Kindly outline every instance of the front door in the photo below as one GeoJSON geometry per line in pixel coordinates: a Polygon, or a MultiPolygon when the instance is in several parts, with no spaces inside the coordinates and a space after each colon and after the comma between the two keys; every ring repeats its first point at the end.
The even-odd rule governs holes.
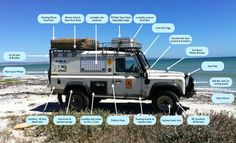
{"type": "Polygon", "coordinates": [[[140,66],[137,61],[137,59],[133,56],[129,56],[125,57],[119,57],[115,58],[115,72],[113,77],[112,82],[114,85],[116,96],[118,96],[133,97],[131,96],[137,97],[142,95],[142,80],[140,66]]]}

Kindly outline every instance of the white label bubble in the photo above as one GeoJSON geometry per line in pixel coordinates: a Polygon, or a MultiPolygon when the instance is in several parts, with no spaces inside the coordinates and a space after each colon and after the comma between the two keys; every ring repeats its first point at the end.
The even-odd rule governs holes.
{"type": "Polygon", "coordinates": [[[114,24],[128,24],[132,22],[132,15],[128,14],[114,14],[110,15],[110,22],[114,24]]]}
{"type": "Polygon", "coordinates": [[[178,115],[174,115],[176,116],[161,116],[160,121],[162,125],[181,125],[183,122],[183,117],[178,115]]]}
{"type": "Polygon", "coordinates": [[[3,71],[3,75],[6,76],[21,76],[25,75],[26,71],[24,67],[4,67],[3,71]]]}
{"type": "Polygon", "coordinates": [[[206,61],[201,64],[201,69],[204,71],[223,71],[224,69],[224,63],[220,61],[206,61]]]}
{"type": "Polygon", "coordinates": [[[134,121],[133,121],[135,125],[155,125],[156,123],[156,117],[155,117],[151,115],[138,115],[134,116],[134,120],[133,118],[134,121]]]}
{"type": "Polygon", "coordinates": [[[151,24],[156,22],[156,15],[152,14],[138,14],[134,15],[134,22],[138,24],[151,24]]]}
{"type": "Polygon", "coordinates": [[[170,44],[175,45],[183,45],[190,44],[192,41],[192,37],[189,35],[171,35],[169,38],[169,40],[170,44]]]}
{"type": "Polygon", "coordinates": [[[4,60],[10,62],[17,62],[24,61],[26,58],[26,54],[23,52],[16,52],[12,51],[14,52],[4,52],[3,57],[4,60]]]}
{"type": "Polygon", "coordinates": [[[102,117],[97,115],[95,116],[90,116],[86,115],[88,116],[81,116],[80,119],[80,124],[83,125],[102,125],[103,121],[103,118],[102,117]]]}
{"type": "Polygon", "coordinates": [[[207,56],[208,54],[208,48],[206,47],[200,47],[190,46],[192,47],[187,47],[186,50],[186,55],[189,56],[197,56],[195,57],[200,56],[207,56]]]}
{"type": "Polygon", "coordinates": [[[46,116],[27,116],[26,121],[27,124],[32,125],[47,125],[49,122],[49,118],[46,116]]]}
{"type": "Polygon", "coordinates": [[[107,121],[108,125],[128,125],[130,121],[129,118],[129,116],[108,116],[107,121]]]}
{"type": "Polygon", "coordinates": [[[57,125],[74,125],[76,122],[76,117],[71,115],[56,115],[58,116],[54,116],[53,121],[54,124],[57,125]]]}
{"type": "Polygon", "coordinates": [[[211,87],[231,87],[232,85],[232,79],[228,77],[214,77],[210,79],[209,82],[211,87]]]}
{"type": "Polygon", "coordinates": [[[84,22],[84,16],[81,14],[64,14],[62,17],[62,22],[66,24],[80,24],[84,22]]]}
{"type": "Polygon", "coordinates": [[[38,22],[42,24],[56,24],[60,22],[60,15],[56,14],[39,14],[38,17],[38,22]]]}
{"type": "Polygon", "coordinates": [[[191,125],[208,125],[210,121],[210,120],[209,116],[188,116],[187,121],[188,124],[191,125]]]}
{"type": "Polygon", "coordinates": [[[221,93],[214,93],[211,98],[212,102],[218,104],[229,104],[233,103],[234,99],[234,95],[233,94],[221,93]]]}
{"type": "Polygon", "coordinates": [[[156,23],[152,25],[152,31],[156,33],[170,33],[174,32],[175,28],[174,24],[170,23],[156,23]]]}
{"type": "Polygon", "coordinates": [[[105,14],[90,14],[86,15],[86,22],[90,24],[104,24],[108,22],[108,16],[105,14]]]}

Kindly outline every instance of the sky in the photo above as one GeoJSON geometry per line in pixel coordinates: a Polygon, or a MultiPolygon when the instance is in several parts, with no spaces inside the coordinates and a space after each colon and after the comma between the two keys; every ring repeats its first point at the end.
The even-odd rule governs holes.
{"type": "MultiPolygon", "coordinates": [[[[192,39],[192,43],[188,45],[172,45],[171,49],[163,56],[169,58],[179,58],[186,56],[185,49],[189,46],[206,46],[209,50],[208,57],[236,56],[235,48],[236,48],[236,0],[85,0],[2,0],[0,7],[0,55],[8,51],[21,51],[27,54],[47,54],[50,47],[50,40],[52,37],[52,26],[55,26],[55,38],[73,38],[73,25],[60,22],[59,24],[39,24],[36,17],[40,14],[58,14],[62,16],[64,14],[82,14],[85,16],[88,14],[107,14],[108,16],[112,14],[155,14],[157,18],[157,23],[173,23],[175,26],[175,31],[172,33],[154,33],[152,30],[152,24],[144,24],[136,38],[143,46],[143,52],[150,45],[157,35],[161,35],[158,39],[146,54],[147,58],[157,58],[170,46],[169,39],[169,35],[191,35],[192,39]]],[[[109,23],[98,25],[98,40],[101,42],[109,42],[113,38],[117,38],[118,32],[118,25],[109,23]]],[[[94,25],[85,22],[77,25],[77,37],[81,38],[85,38],[89,37],[94,38],[94,25]]],[[[141,25],[133,22],[130,24],[121,24],[121,37],[133,37],[141,25]]],[[[47,61],[47,58],[27,58],[27,61],[47,61]]],[[[1,55],[0,62],[4,62],[1,55]]]]}

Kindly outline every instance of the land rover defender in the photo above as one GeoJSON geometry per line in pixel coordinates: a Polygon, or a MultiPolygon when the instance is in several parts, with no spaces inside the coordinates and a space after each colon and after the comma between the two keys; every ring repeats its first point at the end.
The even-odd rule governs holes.
{"type": "Polygon", "coordinates": [[[94,102],[98,102],[103,99],[113,98],[113,93],[115,90],[115,97],[118,99],[139,99],[139,97],[151,100],[153,105],[154,109],[163,112],[168,112],[169,110],[174,114],[178,108],[178,103],[181,97],[191,97],[194,93],[194,87],[193,78],[181,72],[171,71],[152,70],[145,56],[141,50],[142,45],[133,39],[127,38],[114,38],[110,43],[100,43],[92,39],[59,39],[51,40],[50,59],[49,80],[52,87],[54,87],[54,91],[58,96],[59,103],[62,105],[68,103],[70,91],[73,91],[70,102],[71,107],[72,107],[79,111],[90,106],[93,92],[95,95],[94,102]],[[62,95],[65,95],[65,100],[63,101],[62,95]],[[112,86],[114,87],[114,91],[112,90],[112,86]]]}

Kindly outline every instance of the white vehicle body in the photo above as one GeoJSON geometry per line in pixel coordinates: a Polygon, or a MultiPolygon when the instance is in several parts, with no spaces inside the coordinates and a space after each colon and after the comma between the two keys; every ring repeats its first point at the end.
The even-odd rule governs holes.
{"type": "MultiPolygon", "coordinates": [[[[116,98],[137,98],[141,97],[145,99],[151,99],[155,91],[164,89],[174,92],[179,99],[182,96],[190,97],[193,90],[193,86],[190,91],[186,91],[186,76],[183,72],[152,70],[149,70],[149,65],[145,57],[139,49],[131,49],[136,44],[128,44],[128,47],[132,50],[125,50],[125,45],[122,50],[113,47],[111,48],[99,48],[95,50],[77,49],[50,49],[50,73],[49,77],[51,85],[55,87],[54,93],[68,95],[68,91],[73,87],[80,87],[89,96],[94,92],[96,98],[113,98],[113,91],[112,86],[113,84],[116,98]],[[98,64],[94,64],[96,60],[98,64]]],[[[119,46],[116,44],[112,43],[112,45],[119,46]]]]}

